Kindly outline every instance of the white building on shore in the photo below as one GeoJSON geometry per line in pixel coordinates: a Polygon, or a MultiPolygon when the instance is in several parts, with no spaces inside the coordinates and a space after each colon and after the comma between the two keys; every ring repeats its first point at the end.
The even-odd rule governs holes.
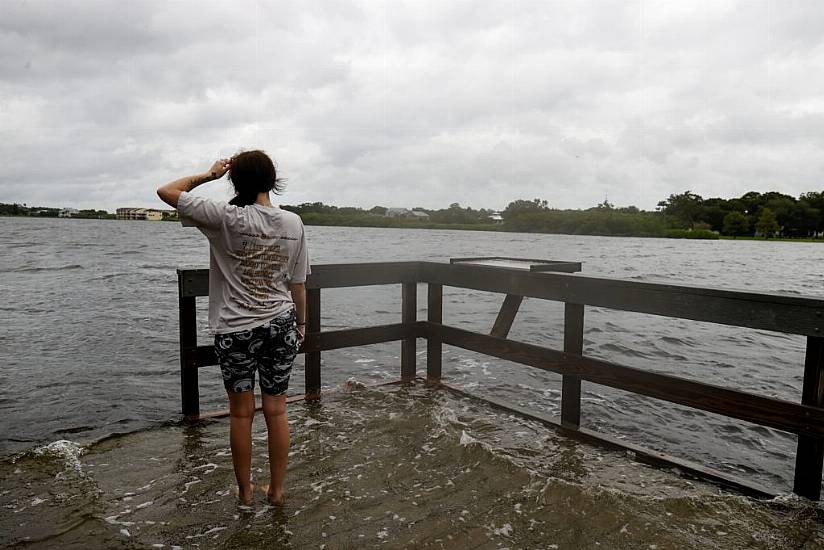
{"type": "Polygon", "coordinates": [[[412,210],[405,208],[388,208],[385,215],[387,217],[394,217],[410,219],[415,219],[425,221],[429,220],[429,214],[418,210],[412,210]]]}
{"type": "Polygon", "coordinates": [[[116,213],[117,220],[138,220],[159,221],[163,219],[163,212],[159,210],[140,208],[130,208],[127,207],[123,208],[117,208],[116,213]]]}

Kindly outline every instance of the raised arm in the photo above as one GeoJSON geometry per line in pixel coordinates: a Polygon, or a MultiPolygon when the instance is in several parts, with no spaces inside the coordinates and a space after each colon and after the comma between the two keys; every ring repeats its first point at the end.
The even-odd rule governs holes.
{"type": "Polygon", "coordinates": [[[157,189],[158,196],[166,203],[173,207],[177,208],[178,200],[182,192],[187,192],[204,183],[221,178],[229,169],[231,165],[231,159],[221,159],[214,162],[211,168],[207,172],[190,176],[183,177],[166,184],[157,189]]]}

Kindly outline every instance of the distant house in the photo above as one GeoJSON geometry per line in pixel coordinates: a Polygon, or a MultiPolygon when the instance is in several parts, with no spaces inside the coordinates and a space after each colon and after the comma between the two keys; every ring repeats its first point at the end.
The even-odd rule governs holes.
{"type": "Polygon", "coordinates": [[[412,211],[406,208],[387,208],[385,215],[387,217],[409,217],[412,211]]]}
{"type": "Polygon", "coordinates": [[[116,218],[122,220],[138,220],[159,221],[163,219],[163,212],[158,210],[141,208],[130,208],[126,207],[116,209],[116,218]]]}
{"type": "Polygon", "coordinates": [[[500,224],[504,223],[504,220],[501,214],[502,213],[495,211],[497,212],[494,212],[490,215],[488,217],[489,220],[496,224],[500,224]]]}
{"type": "Polygon", "coordinates": [[[59,211],[58,216],[58,217],[63,218],[70,218],[75,216],[80,213],[77,209],[71,208],[64,208],[59,211]]]}
{"type": "Polygon", "coordinates": [[[412,219],[423,221],[429,220],[429,216],[426,212],[404,208],[388,208],[385,215],[386,217],[390,217],[412,219]]]}

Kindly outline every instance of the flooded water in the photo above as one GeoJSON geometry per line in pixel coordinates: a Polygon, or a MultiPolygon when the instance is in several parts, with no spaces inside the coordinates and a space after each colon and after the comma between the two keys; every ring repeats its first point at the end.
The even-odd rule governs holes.
{"type": "MultiPolygon", "coordinates": [[[[107,439],[84,448],[68,442],[55,442],[28,452],[0,467],[2,483],[0,543],[87,548],[90,540],[100,547],[320,548],[432,547],[437,548],[811,548],[824,547],[824,526],[821,509],[803,500],[781,499],[764,502],[719,493],[715,488],[634,462],[626,455],[572,442],[539,423],[501,413],[474,399],[416,387],[365,388],[351,383],[343,391],[327,394],[322,403],[291,405],[291,426],[294,433],[285,506],[274,508],[267,505],[261,491],[252,507],[237,506],[225,420],[191,426],[167,425],[107,439]]],[[[260,478],[267,469],[264,422],[257,422],[253,463],[260,478]]]]}
{"type": "MultiPolygon", "coordinates": [[[[0,370],[0,453],[3,472],[4,526],[11,526],[23,505],[40,520],[4,532],[8,543],[37,536],[32,524],[72,542],[73,533],[99,533],[122,543],[121,527],[148,546],[151,538],[188,546],[196,534],[206,545],[243,546],[241,524],[263,529],[291,531],[292,541],[325,544],[322,536],[293,518],[286,528],[268,513],[250,518],[234,509],[225,455],[209,478],[225,485],[194,484],[187,495],[149,496],[155,504],[139,508],[124,495],[161,478],[169,488],[207,457],[225,451],[225,427],[219,422],[185,430],[175,423],[179,417],[179,382],[176,267],[207,267],[208,247],[200,232],[171,223],[0,218],[0,353],[5,367],[0,370]],[[192,504],[187,496],[194,493],[217,516],[240,517],[230,524],[193,517],[163,527],[157,518],[192,504]],[[51,496],[34,491],[56,476],[75,476],[61,465],[75,452],[83,473],[51,496]],[[106,521],[130,506],[137,521],[128,527],[106,521]],[[122,463],[143,453],[148,456],[133,469],[122,463]],[[202,443],[188,459],[185,448],[193,439],[202,443]],[[54,521],[44,512],[59,503],[54,521]],[[151,476],[156,458],[158,471],[171,478],[151,476]]],[[[581,261],[587,275],[824,296],[824,246],[817,244],[615,238],[446,231],[308,227],[311,259],[314,264],[404,260],[448,261],[450,257],[501,255],[581,261]]],[[[805,340],[800,337],[593,308],[586,308],[584,354],[628,365],[796,401],[800,400],[805,340]]],[[[796,438],[789,434],[590,384],[583,384],[582,422],[586,427],[744,477],[787,494],[791,488],[796,438]]],[[[592,467],[566,499],[599,501],[615,512],[616,523],[633,509],[646,518],[652,531],[661,531],[660,498],[671,500],[686,522],[667,535],[699,547],[701,540],[729,541],[708,527],[716,506],[731,519],[753,509],[765,540],[785,530],[792,541],[801,540],[794,524],[809,526],[814,514],[793,501],[761,503],[708,493],[634,496],[634,482],[617,487],[594,476],[592,467]]],[[[560,413],[560,377],[446,346],[443,371],[446,382],[475,394],[501,399],[552,418],[560,413]]],[[[472,529],[453,529],[454,510],[426,516],[433,531],[392,528],[387,537],[369,543],[425,540],[432,544],[459,535],[465,545],[531,547],[533,534],[517,518],[554,522],[559,502],[536,494],[516,512],[496,508],[472,529]],[[507,522],[519,538],[506,543],[507,522]]],[[[323,327],[331,329],[400,322],[400,286],[323,290],[323,327]]],[[[323,354],[324,388],[338,389],[348,380],[374,385],[399,378],[399,342],[331,352],[323,354]]],[[[563,304],[526,299],[510,333],[512,339],[560,348],[563,340],[563,304]]],[[[496,294],[445,288],[444,323],[488,333],[503,297],[496,294]]],[[[508,471],[506,488],[495,485],[501,464],[459,438],[449,457],[489,477],[470,483],[486,499],[518,489],[535,467],[508,471]]],[[[346,423],[312,424],[313,414],[343,415],[355,397],[349,395],[337,404],[324,399],[320,412],[293,405],[295,448],[328,437],[327,450],[346,423]]],[[[357,445],[358,452],[385,453],[381,469],[369,473],[373,493],[393,471],[386,466],[391,453],[372,444],[401,438],[397,418],[383,426],[387,412],[361,407],[362,423],[388,430],[357,445]]],[[[201,369],[200,391],[203,410],[225,409],[225,396],[216,369],[201,369]]],[[[577,462],[564,462],[551,447],[540,459],[556,469],[543,473],[567,488],[577,462]]],[[[350,468],[348,453],[307,457],[304,468],[350,468]]],[[[559,547],[568,547],[577,535],[560,533],[565,522],[586,531],[600,528],[581,518],[566,516],[556,524],[559,547]]],[[[294,459],[289,473],[294,495],[304,492],[311,477],[294,459]]],[[[400,517],[417,517],[400,504],[409,494],[410,478],[405,478],[391,499],[400,517]]],[[[377,492],[362,517],[378,518],[379,501],[391,498],[377,492]]],[[[374,518],[373,532],[359,532],[353,523],[347,534],[374,538],[386,526],[374,518]]],[[[207,343],[205,300],[199,300],[199,337],[207,343]]],[[[302,393],[303,373],[299,359],[289,393],[302,393]]],[[[518,454],[527,444],[503,438],[502,453],[518,454]]],[[[678,546],[641,537],[623,547],[678,546]]],[[[739,529],[715,526],[721,533],[761,532],[745,521],[739,529]]],[[[469,493],[457,493],[450,506],[468,508],[469,493]]],[[[618,543],[617,535],[606,528],[602,537],[582,540],[618,543]]],[[[425,318],[425,290],[421,284],[419,318],[425,318]]],[[[425,345],[419,343],[419,370],[425,365],[425,345]]],[[[434,458],[423,452],[419,459],[435,470],[434,458]]],[[[637,526],[626,529],[638,537],[645,530],[637,526]]],[[[367,393],[368,399],[385,400],[383,394],[367,393]]],[[[586,514],[610,514],[593,506],[586,514]]],[[[342,539],[327,548],[347,547],[342,539]]],[[[492,424],[515,420],[498,416],[492,424]]],[[[418,411],[411,424],[429,413],[418,411]]]]}

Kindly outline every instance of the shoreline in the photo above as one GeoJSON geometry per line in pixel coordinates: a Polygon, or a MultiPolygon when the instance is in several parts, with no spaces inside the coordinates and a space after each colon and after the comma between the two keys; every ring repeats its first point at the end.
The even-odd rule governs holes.
{"type": "MultiPolygon", "coordinates": [[[[711,237],[699,237],[660,235],[640,234],[575,233],[527,231],[504,228],[501,224],[492,225],[488,224],[449,224],[427,223],[376,224],[319,223],[303,222],[307,226],[364,228],[397,229],[420,229],[489,232],[550,235],[587,236],[627,238],[641,238],[683,240],[715,240],[738,241],[777,242],[806,243],[824,243],[824,238],[800,237],[773,237],[769,238],[750,236],[740,236],[718,235],[711,237]]],[[[26,216],[4,215],[0,218],[15,218],[69,220],[88,220],[138,222],[146,222],[151,220],[119,220],[115,218],[87,218],[79,217],[63,218],[48,216],[26,216]]],[[[157,221],[166,222],[179,222],[179,219],[165,219],[157,221]]]]}

